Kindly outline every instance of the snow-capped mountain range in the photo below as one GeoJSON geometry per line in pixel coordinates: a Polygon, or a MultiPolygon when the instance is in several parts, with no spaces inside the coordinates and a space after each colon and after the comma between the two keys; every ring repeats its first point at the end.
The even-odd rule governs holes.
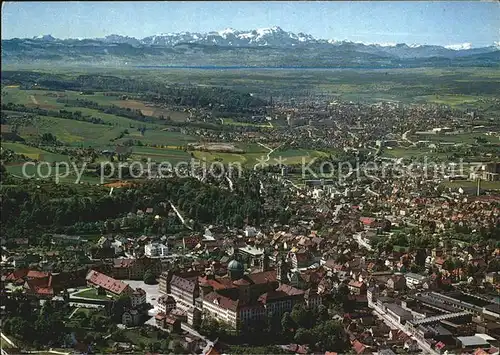
{"type": "Polygon", "coordinates": [[[274,27],[244,31],[241,31],[230,28],[220,31],[214,31],[206,33],[191,33],[187,32],[162,34],[148,37],[142,39],[140,43],[152,45],[174,45],[181,42],[227,46],[266,46],[285,47],[319,42],[313,36],[302,33],[297,34],[283,30],[277,26],[274,27]]]}
{"type": "Polygon", "coordinates": [[[471,43],[453,44],[445,46],[422,44],[384,43],[364,43],[332,39],[318,39],[309,34],[288,32],[274,25],[274,27],[251,30],[228,29],[203,33],[182,32],[176,33],[166,33],[140,38],[112,34],[102,38],[59,39],[49,35],[39,36],[32,38],[2,40],[2,63],[34,63],[45,62],[66,64],[125,65],[210,66],[277,67],[325,67],[332,68],[355,67],[370,67],[382,68],[397,67],[500,66],[499,42],[487,47],[475,48],[471,43]]]}
{"type": "MultiPolygon", "coordinates": [[[[383,43],[374,43],[354,42],[345,40],[323,39],[316,39],[311,34],[287,32],[278,26],[251,30],[238,30],[231,28],[227,28],[223,30],[203,33],[193,32],[163,33],[146,37],[141,39],[114,34],[101,38],[94,38],[94,40],[101,41],[107,43],[125,43],[134,46],[173,46],[183,43],[191,43],[205,45],[230,46],[241,47],[266,46],[273,47],[290,47],[310,45],[333,45],[354,44],[378,47],[406,47],[410,48],[429,47],[439,47],[454,50],[468,50],[474,48],[471,43],[452,44],[444,46],[425,45],[417,44],[383,43]]],[[[54,41],[58,40],[50,35],[47,35],[34,37],[33,39],[48,41],[54,41]]],[[[494,43],[492,46],[498,47],[498,43],[494,43]]]]}

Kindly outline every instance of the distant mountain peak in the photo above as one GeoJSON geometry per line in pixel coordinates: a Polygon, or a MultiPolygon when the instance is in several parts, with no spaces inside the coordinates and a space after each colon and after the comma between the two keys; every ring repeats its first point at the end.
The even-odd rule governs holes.
{"type": "Polygon", "coordinates": [[[445,45],[444,48],[454,50],[468,50],[472,48],[472,44],[467,42],[466,43],[454,44],[449,45],[445,45]]]}
{"type": "Polygon", "coordinates": [[[54,41],[58,40],[51,35],[52,34],[48,34],[46,35],[36,36],[32,38],[35,40],[50,41],[54,41]]]}

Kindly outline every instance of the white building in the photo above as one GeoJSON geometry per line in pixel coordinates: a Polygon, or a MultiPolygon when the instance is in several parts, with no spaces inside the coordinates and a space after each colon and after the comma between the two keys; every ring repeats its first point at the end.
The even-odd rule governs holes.
{"type": "Polygon", "coordinates": [[[171,310],[176,308],[176,302],[174,298],[172,296],[168,295],[163,295],[159,297],[158,302],[158,307],[159,311],[166,314],[170,312],[171,310]]]}
{"type": "Polygon", "coordinates": [[[422,285],[427,279],[428,278],[424,276],[419,274],[413,273],[408,273],[405,275],[407,287],[410,288],[415,288],[418,286],[422,285]]]}
{"type": "Polygon", "coordinates": [[[257,235],[257,230],[253,227],[246,227],[245,231],[244,234],[245,232],[245,237],[253,237],[257,235]]]}
{"type": "Polygon", "coordinates": [[[149,243],[144,246],[144,252],[146,256],[151,257],[167,257],[168,255],[168,247],[162,244],[158,243],[149,243]]]}
{"type": "Polygon", "coordinates": [[[131,304],[132,308],[134,308],[142,304],[146,303],[146,293],[143,289],[139,288],[133,291],[133,292],[130,296],[131,300],[131,304]]]}

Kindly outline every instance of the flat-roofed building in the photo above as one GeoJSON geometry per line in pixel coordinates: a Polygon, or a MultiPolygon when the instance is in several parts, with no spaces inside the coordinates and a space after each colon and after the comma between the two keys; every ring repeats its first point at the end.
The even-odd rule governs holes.
{"type": "Polygon", "coordinates": [[[491,346],[489,342],[483,338],[475,335],[471,336],[457,337],[458,346],[462,349],[466,351],[469,350],[474,350],[478,348],[487,349],[489,349],[491,346]]]}
{"type": "Polygon", "coordinates": [[[386,313],[392,318],[396,320],[398,323],[403,324],[413,319],[413,317],[412,313],[398,305],[394,303],[386,303],[385,306],[386,313]]]}
{"type": "Polygon", "coordinates": [[[407,273],[406,275],[405,273],[406,283],[407,287],[412,288],[416,288],[417,286],[421,286],[427,279],[427,277],[419,274],[413,273],[407,273]]]}

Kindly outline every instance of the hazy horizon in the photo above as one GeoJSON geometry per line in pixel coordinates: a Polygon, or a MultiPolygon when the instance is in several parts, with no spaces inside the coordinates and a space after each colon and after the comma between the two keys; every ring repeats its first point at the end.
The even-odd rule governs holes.
{"type": "Polygon", "coordinates": [[[196,32],[203,33],[231,28],[242,31],[277,26],[289,32],[310,34],[317,39],[345,40],[354,42],[390,44],[400,43],[471,47],[489,46],[500,42],[498,22],[500,15],[500,4],[492,2],[424,2],[387,2],[167,2],[3,2],[2,7],[2,39],[19,38],[29,38],[49,34],[57,38],[98,38],[113,34],[140,38],[163,33],[196,32]]]}

